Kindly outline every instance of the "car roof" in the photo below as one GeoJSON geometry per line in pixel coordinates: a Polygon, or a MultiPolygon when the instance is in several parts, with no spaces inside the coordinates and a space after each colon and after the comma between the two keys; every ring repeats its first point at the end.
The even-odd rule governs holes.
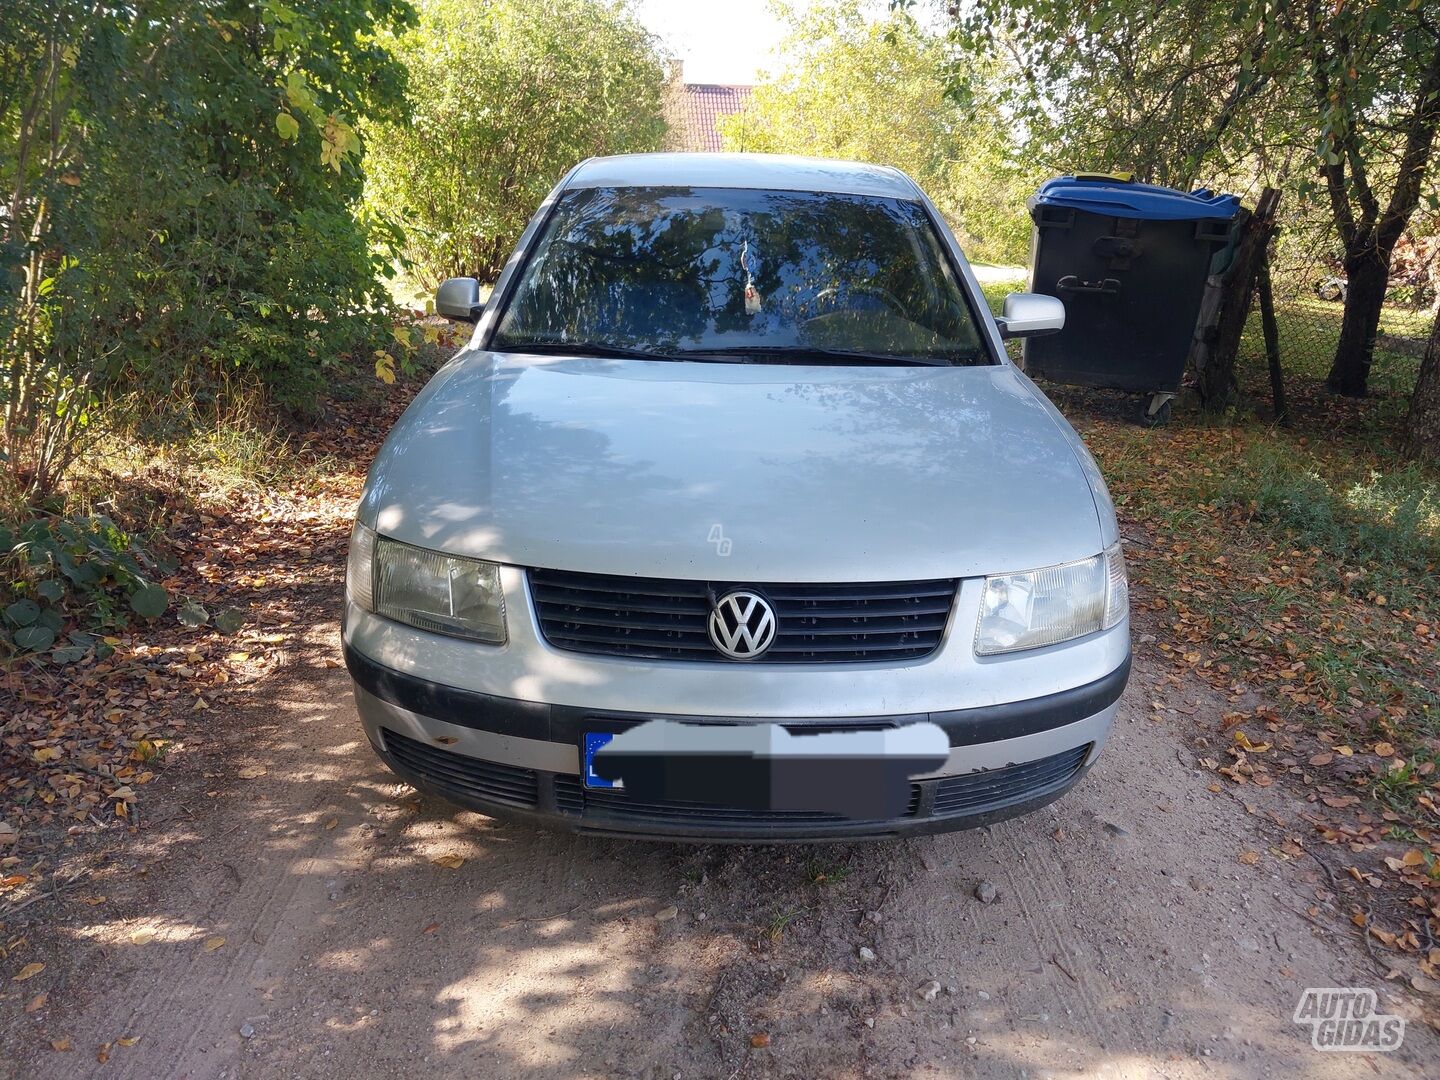
{"type": "Polygon", "coordinates": [[[687,186],[833,192],[915,200],[921,197],[918,185],[896,168],[855,162],[785,155],[737,153],[654,153],[592,158],[581,163],[569,178],[566,188],[687,186]]]}

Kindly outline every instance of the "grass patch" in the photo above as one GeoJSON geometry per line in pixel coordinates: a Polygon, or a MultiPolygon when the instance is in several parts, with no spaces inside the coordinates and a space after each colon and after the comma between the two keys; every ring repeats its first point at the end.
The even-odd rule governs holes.
{"type": "Polygon", "coordinates": [[[1060,391],[1060,403],[1085,434],[1105,473],[1127,534],[1136,540],[1127,550],[1141,605],[1152,613],[1162,652],[1229,692],[1254,688],[1281,704],[1283,717],[1358,743],[1392,742],[1403,765],[1384,774],[1371,794],[1389,803],[1423,792],[1425,779],[1418,766],[1440,753],[1440,628],[1440,474],[1398,461],[1380,440],[1328,438],[1322,430],[1281,430],[1251,420],[1211,427],[1181,412],[1170,427],[1156,432],[1095,416],[1072,392],[1060,391]]]}
{"type": "Polygon", "coordinates": [[[794,909],[778,911],[771,919],[766,932],[771,941],[777,941],[782,937],[785,930],[794,920],[807,913],[807,908],[795,908],[794,909]]]}

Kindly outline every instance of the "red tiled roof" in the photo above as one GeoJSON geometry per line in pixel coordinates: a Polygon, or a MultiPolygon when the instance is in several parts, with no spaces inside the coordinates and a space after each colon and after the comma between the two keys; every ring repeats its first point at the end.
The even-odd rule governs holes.
{"type": "Polygon", "coordinates": [[[748,104],[753,88],[748,85],[684,84],[683,150],[718,152],[724,148],[719,123],[723,118],[740,111],[748,104]]]}

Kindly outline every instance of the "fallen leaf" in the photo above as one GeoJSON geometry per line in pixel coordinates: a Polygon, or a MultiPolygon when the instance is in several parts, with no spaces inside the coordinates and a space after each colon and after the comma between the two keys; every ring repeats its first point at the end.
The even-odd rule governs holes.
{"type": "Polygon", "coordinates": [[[1333,808],[1343,808],[1358,804],[1360,800],[1357,796],[1348,795],[1346,796],[1324,796],[1321,801],[1326,805],[1333,808]]]}
{"type": "Polygon", "coordinates": [[[151,928],[142,928],[134,931],[130,934],[130,939],[133,944],[140,945],[147,944],[155,939],[155,931],[151,928]]]}
{"type": "Polygon", "coordinates": [[[45,968],[45,963],[33,962],[21,969],[19,973],[14,976],[14,981],[25,981],[41,973],[45,968]]]}
{"type": "Polygon", "coordinates": [[[24,1011],[27,1013],[33,1013],[45,1007],[48,1002],[48,991],[39,994],[26,1004],[24,1011]]]}
{"type": "Polygon", "coordinates": [[[53,1050],[60,1052],[69,1052],[73,1050],[73,1046],[69,1037],[64,1037],[51,1040],[50,1044],[53,1050]]]}
{"type": "Polygon", "coordinates": [[[332,830],[338,826],[338,818],[332,817],[325,820],[322,827],[326,830],[332,830]]]}
{"type": "Polygon", "coordinates": [[[1333,762],[1335,754],[1328,752],[1323,752],[1312,756],[1309,760],[1310,765],[1319,767],[1327,765],[1333,762]]]}
{"type": "Polygon", "coordinates": [[[1242,748],[1248,751],[1259,753],[1267,752],[1270,748],[1270,744],[1266,742],[1256,743],[1252,742],[1243,730],[1237,729],[1234,733],[1234,738],[1237,744],[1242,748]]]}
{"type": "Polygon", "coordinates": [[[110,1052],[111,1044],[107,1042],[100,1045],[97,1050],[96,1057],[97,1062],[103,1064],[108,1062],[110,1052]]]}
{"type": "Polygon", "coordinates": [[[1260,852],[1252,850],[1242,850],[1238,856],[1238,861],[1243,864],[1248,865],[1253,865],[1259,862],[1260,856],[1260,852]]]}
{"type": "Polygon", "coordinates": [[[1374,752],[1377,756],[1387,758],[1395,755],[1395,747],[1390,742],[1380,742],[1374,745],[1374,752]]]}
{"type": "Polygon", "coordinates": [[[770,1036],[766,1033],[754,1033],[750,1038],[750,1045],[754,1048],[763,1048],[768,1047],[770,1040],[770,1036]]]}
{"type": "Polygon", "coordinates": [[[223,936],[212,936],[205,941],[203,947],[206,952],[212,952],[222,947],[226,944],[226,938],[223,936]]]}
{"type": "Polygon", "coordinates": [[[422,929],[422,934],[430,934],[436,932],[439,928],[439,922],[432,922],[422,929]]]}
{"type": "Polygon", "coordinates": [[[464,864],[465,858],[457,854],[450,853],[439,856],[431,860],[432,864],[449,869],[457,869],[464,864]]]}
{"type": "Polygon", "coordinates": [[[267,771],[264,766],[252,765],[240,769],[237,774],[239,778],[248,780],[258,778],[266,775],[267,771]]]}
{"type": "Polygon", "coordinates": [[[116,1040],[117,1045],[124,1047],[132,1047],[140,1041],[140,1037],[136,1036],[137,1037],[123,1037],[116,1040]]]}

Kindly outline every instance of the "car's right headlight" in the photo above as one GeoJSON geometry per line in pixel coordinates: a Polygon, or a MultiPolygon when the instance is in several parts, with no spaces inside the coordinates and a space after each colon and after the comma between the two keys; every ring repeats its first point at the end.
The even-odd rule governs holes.
{"type": "Polygon", "coordinates": [[[986,577],[975,641],[975,653],[985,656],[1052,645],[1116,626],[1128,610],[1128,585],[1123,556],[1118,542],[1104,552],[1090,558],[1036,570],[986,577]]]}
{"type": "Polygon", "coordinates": [[[374,613],[423,630],[491,644],[504,644],[507,639],[504,602],[497,563],[428,550],[383,537],[357,523],[352,533],[347,572],[348,590],[354,603],[374,613]]]}

